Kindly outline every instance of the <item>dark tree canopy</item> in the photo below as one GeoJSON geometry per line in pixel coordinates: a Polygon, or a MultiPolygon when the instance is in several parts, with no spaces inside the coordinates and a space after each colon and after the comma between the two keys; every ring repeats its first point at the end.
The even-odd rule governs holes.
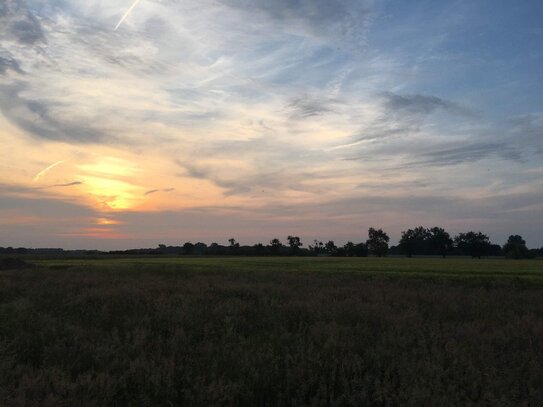
{"type": "Polygon", "coordinates": [[[528,248],[527,248],[525,240],[519,235],[511,235],[506,243],[503,247],[503,251],[505,255],[505,257],[515,259],[519,259],[528,258],[532,257],[532,256],[528,248]]]}
{"type": "Polygon", "coordinates": [[[229,252],[233,254],[238,254],[240,250],[240,244],[233,238],[229,238],[231,239],[228,239],[230,245],[229,246],[229,252]]]}
{"type": "Polygon", "coordinates": [[[345,256],[351,257],[355,256],[355,245],[354,243],[349,241],[343,247],[343,252],[345,256]]]}
{"type": "Polygon", "coordinates": [[[338,249],[334,242],[335,241],[329,240],[325,245],[325,250],[329,255],[334,256],[337,254],[338,249]]]}
{"type": "Polygon", "coordinates": [[[321,254],[325,252],[324,244],[323,242],[318,240],[314,240],[313,245],[311,245],[309,246],[309,250],[316,255],[317,255],[321,254]]]}
{"type": "Polygon", "coordinates": [[[270,241],[270,248],[271,254],[276,255],[280,254],[282,247],[283,249],[283,245],[281,242],[278,238],[275,238],[270,241]]]}
{"type": "Polygon", "coordinates": [[[194,244],[190,242],[185,242],[183,246],[183,253],[189,255],[193,254],[194,248],[194,244]]]}
{"type": "Polygon", "coordinates": [[[371,227],[368,231],[368,239],[366,243],[367,248],[370,253],[380,257],[386,256],[388,249],[388,243],[390,239],[388,235],[381,229],[376,230],[375,228],[371,227]]]}
{"type": "Polygon", "coordinates": [[[442,228],[438,227],[434,227],[429,230],[429,247],[432,253],[440,255],[445,258],[448,252],[450,252],[453,248],[453,240],[448,233],[442,228]]]}
{"type": "Polygon", "coordinates": [[[414,229],[410,229],[402,232],[402,236],[400,240],[399,245],[403,252],[407,254],[408,257],[411,257],[416,254],[418,255],[425,254],[428,252],[427,248],[431,234],[425,227],[419,226],[414,229]]]}
{"type": "Polygon", "coordinates": [[[454,242],[460,253],[461,254],[468,255],[479,258],[488,254],[491,248],[491,244],[488,236],[480,232],[475,232],[471,231],[466,233],[461,233],[455,237],[454,242]]]}
{"type": "Polygon", "coordinates": [[[302,244],[299,237],[295,236],[290,236],[290,234],[287,238],[288,244],[291,250],[292,254],[295,254],[299,252],[299,248],[303,245],[302,244]]]}

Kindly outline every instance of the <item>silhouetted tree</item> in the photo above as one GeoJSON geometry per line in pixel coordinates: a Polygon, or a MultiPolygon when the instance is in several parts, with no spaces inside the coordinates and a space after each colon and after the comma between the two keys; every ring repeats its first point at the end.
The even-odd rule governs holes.
{"type": "Polygon", "coordinates": [[[325,245],[325,250],[330,256],[334,256],[337,255],[337,251],[338,249],[334,242],[335,241],[329,240],[325,245]]]}
{"type": "Polygon", "coordinates": [[[281,250],[283,246],[283,245],[279,239],[275,238],[270,241],[270,249],[272,254],[277,255],[281,250]]]}
{"type": "Polygon", "coordinates": [[[230,245],[229,246],[229,252],[232,254],[238,253],[240,246],[240,244],[233,238],[229,238],[228,241],[230,245]]]}
{"type": "Polygon", "coordinates": [[[187,255],[191,255],[193,252],[194,246],[195,245],[190,242],[185,242],[183,246],[183,253],[187,255]]]}
{"type": "Polygon", "coordinates": [[[433,255],[434,254],[438,254],[445,258],[448,252],[452,251],[453,245],[453,241],[448,232],[447,232],[442,228],[438,227],[434,227],[429,230],[429,235],[428,239],[429,243],[429,247],[433,255]]]}
{"type": "Polygon", "coordinates": [[[325,251],[323,242],[315,239],[313,245],[309,245],[309,250],[315,254],[316,255],[318,255],[324,252],[325,251]]]}
{"type": "Polygon", "coordinates": [[[355,256],[355,245],[354,243],[349,241],[343,247],[344,254],[349,257],[351,257],[355,256]]]}
{"type": "Polygon", "coordinates": [[[360,257],[367,257],[368,255],[368,249],[366,244],[364,243],[359,243],[355,245],[354,249],[355,253],[355,256],[360,257]]]}
{"type": "Polygon", "coordinates": [[[287,238],[291,251],[292,254],[296,254],[299,252],[299,248],[303,245],[302,244],[299,237],[295,236],[290,236],[290,234],[287,238]]]}
{"type": "Polygon", "coordinates": [[[412,257],[413,254],[423,254],[427,252],[426,247],[430,236],[430,232],[426,228],[419,226],[414,229],[410,229],[402,232],[402,236],[400,240],[399,245],[404,253],[406,253],[408,257],[412,257]]]}
{"type": "Polygon", "coordinates": [[[531,257],[525,241],[520,235],[510,235],[507,242],[503,247],[503,251],[506,258],[518,259],[527,258],[531,257]]]}
{"type": "Polygon", "coordinates": [[[266,249],[264,245],[261,243],[257,243],[259,244],[255,244],[253,247],[256,255],[261,256],[265,254],[266,253],[266,249]]]}
{"type": "Polygon", "coordinates": [[[194,245],[193,252],[194,254],[199,255],[203,255],[207,254],[207,248],[208,250],[207,244],[206,244],[202,242],[198,242],[194,245]]]}
{"type": "Polygon", "coordinates": [[[491,244],[488,236],[480,232],[475,232],[471,231],[466,233],[461,233],[454,238],[454,242],[456,246],[459,250],[461,254],[467,254],[473,257],[481,258],[481,256],[486,256],[491,246],[491,244]]]}
{"type": "Polygon", "coordinates": [[[381,229],[376,230],[372,226],[368,231],[368,235],[369,237],[366,243],[369,252],[379,257],[387,256],[388,248],[388,243],[390,239],[388,235],[381,229]]]}

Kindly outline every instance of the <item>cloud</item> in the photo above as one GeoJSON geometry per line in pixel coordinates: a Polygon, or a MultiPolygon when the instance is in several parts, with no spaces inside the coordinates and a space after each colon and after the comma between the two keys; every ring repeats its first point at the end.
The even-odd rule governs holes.
{"type": "Polygon", "coordinates": [[[274,1],[262,0],[220,0],[220,2],[234,9],[241,10],[250,15],[252,19],[259,18],[263,24],[272,22],[288,32],[295,34],[304,34],[327,40],[334,39],[352,40],[356,43],[364,42],[362,31],[371,16],[370,2],[362,0],[343,1],[339,0],[278,0],[274,1]]]}
{"type": "Polygon", "coordinates": [[[353,136],[349,142],[335,148],[350,147],[359,143],[369,141],[380,142],[392,137],[406,137],[420,132],[424,124],[430,120],[430,116],[438,111],[442,111],[451,116],[459,117],[470,122],[479,115],[467,108],[453,102],[434,96],[419,94],[399,94],[391,92],[380,92],[379,97],[379,106],[382,113],[365,125],[353,136]]]}
{"type": "Polygon", "coordinates": [[[37,138],[48,140],[65,141],[80,143],[95,143],[107,139],[111,140],[113,138],[101,131],[94,128],[90,123],[86,124],[83,122],[73,122],[68,119],[63,119],[61,114],[53,113],[52,110],[57,104],[39,100],[29,99],[22,95],[28,86],[22,82],[18,82],[12,85],[0,86],[0,109],[6,118],[23,130],[37,138]]]}
{"type": "Polygon", "coordinates": [[[145,196],[146,196],[157,193],[158,192],[162,192],[167,193],[171,192],[175,190],[175,188],[166,188],[164,189],[153,189],[145,192],[144,195],[145,196]]]}
{"type": "Polygon", "coordinates": [[[21,187],[4,184],[0,184],[0,211],[18,210],[33,214],[37,216],[46,216],[50,215],[53,218],[58,218],[64,216],[85,216],[95,214],[95,211],[87,207],[65,199],[56,199],[47,191],[41,191],[35,188],[31,188],[21,187]]]}
{"type": "Polygon", "coordinates": [[[269,169],[261,169],[257,168],[246,170],[239,168],[224,168],[219,164],[215,165],[191,163],[184,163],[178,162],[185,170],[188,176],[195,178],[207,180],[224,190],[224,196],[261,194],[263,192],[268,193],[272,192],[278,195],[288,190],[303,191],[310,192],[303,184],[303,178],[285,166],[269,169]]]}
{"type": "Polygon", "coordinates": [[[80,181],[75,181],[73,182],[61,184],[57,184],[50,186],[53,187],[69,187],[74,186],[81,185],[84,183],[80,181]]]}
{"type": "Polygon", "coordinates": [[[399,94],[391,92],[384,92],[382,95],[385,100],[384,106],[387,113],[392,114],[397,114],[411,116],[426,116],[440,109],[445,111],[450,114],[472,118],[476,117],[475,113],[466,108],[447,100],[438,97],[419,94],[399,94]]]}
{"type": "Polygon", "coordinates": [[[36,190],[45,190],[55,188],[64,188],[81,185],[84,183],[80,181],[73,181],[73,182],[57,184],[46,186],[33,188],[36,190]]]}
{"type": "Polygon", "coordinates": [[[41,24],[29,8],[27,7],[25,2],[21,0],[5,0],[0,9],[0,28],[0,32],[3,37],[13,39],[24,45],[33,45],[39,43],[44,43],[46,40],[41,24]]]}
{"type": "Polygon", "coordinates": [[[543,151],[543,113],[533,113],[515,117],[509,120],[509,124],[512,126],[510,132],[510,142],[515,144],[520,148],[536,148],[536,151],[543,151]]]}
{"type": "Polygon", "coordinates": [[[477,161],[495,155],[499,156],[504,159],[518,162],[522,162],[522,157],[519,151],[504,143],[474,143],[470,144],[438,150],[415,155],[419,159],[400,166],[400,168],[438,166],[448,166],[477,161]]]}
{"type": "Polygon", "coordinates": [[[286,110],[290,112],[290,119],[304,119],[312,117],[324,115],[335,111],[333,105],[338,103],[338,100],[324,99],[315,97],[305,96],[296,98],[286,105],[286,110]]]}
{"type": "MultiPolygon", "coordinates": [[[[87,202],[93,181],[69,170],[97,155],[123,158],[142,172],[104,179],[90,198],[102,202],[121,197],[118,180],[134,202],[145,202],[146,210],[210,206],[238,206],[240,213],[254,212],[251,222],[269,225],[275,220],[289,217],[282,230],[299,217],[299,227],[329,228],[331,235],[360,219],[376,220],[409,211],[415,224],[426,217],[417,207],[446,217],[486,213],[453,196],[494,188],[507,191],[538,186],[536,174],[526,183],[522,171],[539,167],[543,150],[543,115],[532,110],[538,106],[539,54],[518,47],[512,59],[457,28],[466,26],[460,13],[445,13],[438,7],[398,7],[399,2],[373,2],[369,0],[154,0],[142,1],[117,32],[112,29],[133,1],[120,2],[72,0],[0,0],[0,144],[9,145],[10,154],[0,168],[4,182],[27,185],[45,158],[70,160],[70,164],[41,183],[49,188],[32,193],[45,197],[71,195],[87,202]],[[519,116],[507,121],[506,111],[518,112],[519,116]],[[459,52],[472,44],[476,52],[459,52]],[[172,164],[177,158],[184,172],[172,164]],[[462,105],[468,99],[474,110],[462,105]],[[443,195],[442,201],[427,194],[443,195]],[[464,207],[460,214],[453,205],[464,207]],[[176,187],[175,198],[169,187],[176,187]]],[[[201,228],[211,235],[218,230],[204,213],[193,229],[201,228]]],[[[134,217],[134,231],[141,227],[134,217]]],[[[472,14],[474,21],[486,16],[472,14]]],[[[238,220],[226,219],[235,227],[238,220]]]]}
{"type": "Polygon", "coordinates": [[[9,70],[11,70],[17,73],[22,74],[24,73],[20,67],[18,61],[14,58],[10,56],[4,56],[0,55],[0,75],[4,75],[9,70]]]}

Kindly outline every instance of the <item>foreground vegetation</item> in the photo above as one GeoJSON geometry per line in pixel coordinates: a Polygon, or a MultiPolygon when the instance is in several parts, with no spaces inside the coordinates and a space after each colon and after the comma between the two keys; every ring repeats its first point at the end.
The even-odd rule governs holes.
{"type": "Polygon", "coordinates": [[[38,267],[0,271],[0,405],[28,405],[336,405],[543,405],[543,261],[409,259],[257,258],[122,258],[106,260],[34,260],[38,267]]]}

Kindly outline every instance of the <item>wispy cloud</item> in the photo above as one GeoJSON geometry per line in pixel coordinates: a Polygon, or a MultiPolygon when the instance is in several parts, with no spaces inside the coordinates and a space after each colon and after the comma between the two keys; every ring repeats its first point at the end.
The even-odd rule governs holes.
{"type": "Polygon", "coordinates": [[[383,96],[385,100],[384,106],[387,114],[395,114],[411,116],[425,116],[430,114],[439,109],[446,111],[448,113],[469,118],[476,118],[477,114],[469,109],[458,104],[435,96],[424,95],[420,94],[399,94],[391,92],[383,92],[383,96]]]}
{"type": "MultiPolygon", "coordinates": [[[[382,220],[383,226],[401,222],[402,207],[414,224],[424,219],[417,206],[444,217],[484,218],[484,206],[499,192],[519,198],[519,208],[541,187],[532,171],[540,167],[543,133],[541,69],[543,55],[532,46],[542,40],[537,2],[526,1],[511,13],[509,7],[481,2],[457,2],[448,5],[350,0],[266,0],[86,1],[6,0],[0,6],[0,144],[9,147],[0,164],[0,192],[8,193],[8,185],[27,188],[9,196],[50,200],[82,203],[95,218],[128,217],[120,233],[140,236],[142,242],[160,238],[160,228],[146,241],[136,219],[163,219],[143,212],[165,210],[182,220],[213,233],[215,221],[227,228],[239,222],[255,235],[263,228],[249,226],[260,222],[276,231],[300,218],[299,227],[318,233],[320,229],[361,231],[365,219],[382,220]],[[62,167],[41,170],[45,158],[67,161],[62,167]],[[240,213],[221,223],[219,214],[235,209],[240,213]],[[320,225],[312,225],[310,218],[323,220],[320,225]]],[[[49,206],[44,216],[60,219],[49,206]]],[[[20,210],[38,210],[34,202],[20,210]]],[[[521,213],[508,218],[523,223],[521,213]]],[[[497,232],[507,222],[495,220],[497,232]]]]}
{"type": "Polygon", "coordinates": [[[296,98],[289,103],[286,107],[287,111],[291,112],[290,117],[293,119],[304,119],[322,115],[334,112],[334,105],[339,103],[339,101],[331,99],[322,99],[315,97],[311,97],[306,95],[306,96],[296,98]]]}
{"type": "Polygon", "coordinates": [[[45,38],[42,27],[39,21],[28,7],[26,2],[22,0],[6,0],[0,7],[0,32],[3,38],[9,38],[17,41],[24,45],[32,45],[45,42],[45,38]]]}
{"type": "Polygon", "coordinates": [[[451,147],[445,149],[422,153],[418,155],[418,161],[414,161],[403,164],[401,168],[434,166],[447,166],[475,162],[493,155],[496,155],[505,159],[518,162],[522,162],[522,156],[518,151],[504,143],[476,143],[466,145],[451,147]]]}
{"type": "Polygon", "coordinates": [[[153,189],[145,192],[144,195],[146,196],[157,193],[158,192],[162,192],[167,193],[172,192],[176,189],[174,188],[167,188],[163,189],[153,189]]]}
{"type": "Polygon", "coordinates": [[[74,186],[81,185],[84,183],[80,181],[74,181],[72,182],[52,185],[51,187],[69,187],[74,186]]]}
{"type": "Polygon", "coordinates": [[[13,57],[9,56],[4,56],[0,55],[0,75],[4,75],[9,70],[11,70],[20,74],[24,73],[23,72],[19,64],[13,57]]]}
{"type": "Polygon", "coordinates": [[[21,82],[7,86],[0,86],[0,109],[6,117],[10,121],[36,138],[48,140],[56,140],[81,143],[93,143],[102,141],[106,139],[113,140],[113,137],[108,137],[107,134],[96,128],[91,123],[77,122],[71,118],[61,119],[62,112],[53,113],[52,108],[58,107],[58,102],[49,103],[45,101],[32,99],[28,99],[21,94],[28,89],[28,85],[21,82]]]}

